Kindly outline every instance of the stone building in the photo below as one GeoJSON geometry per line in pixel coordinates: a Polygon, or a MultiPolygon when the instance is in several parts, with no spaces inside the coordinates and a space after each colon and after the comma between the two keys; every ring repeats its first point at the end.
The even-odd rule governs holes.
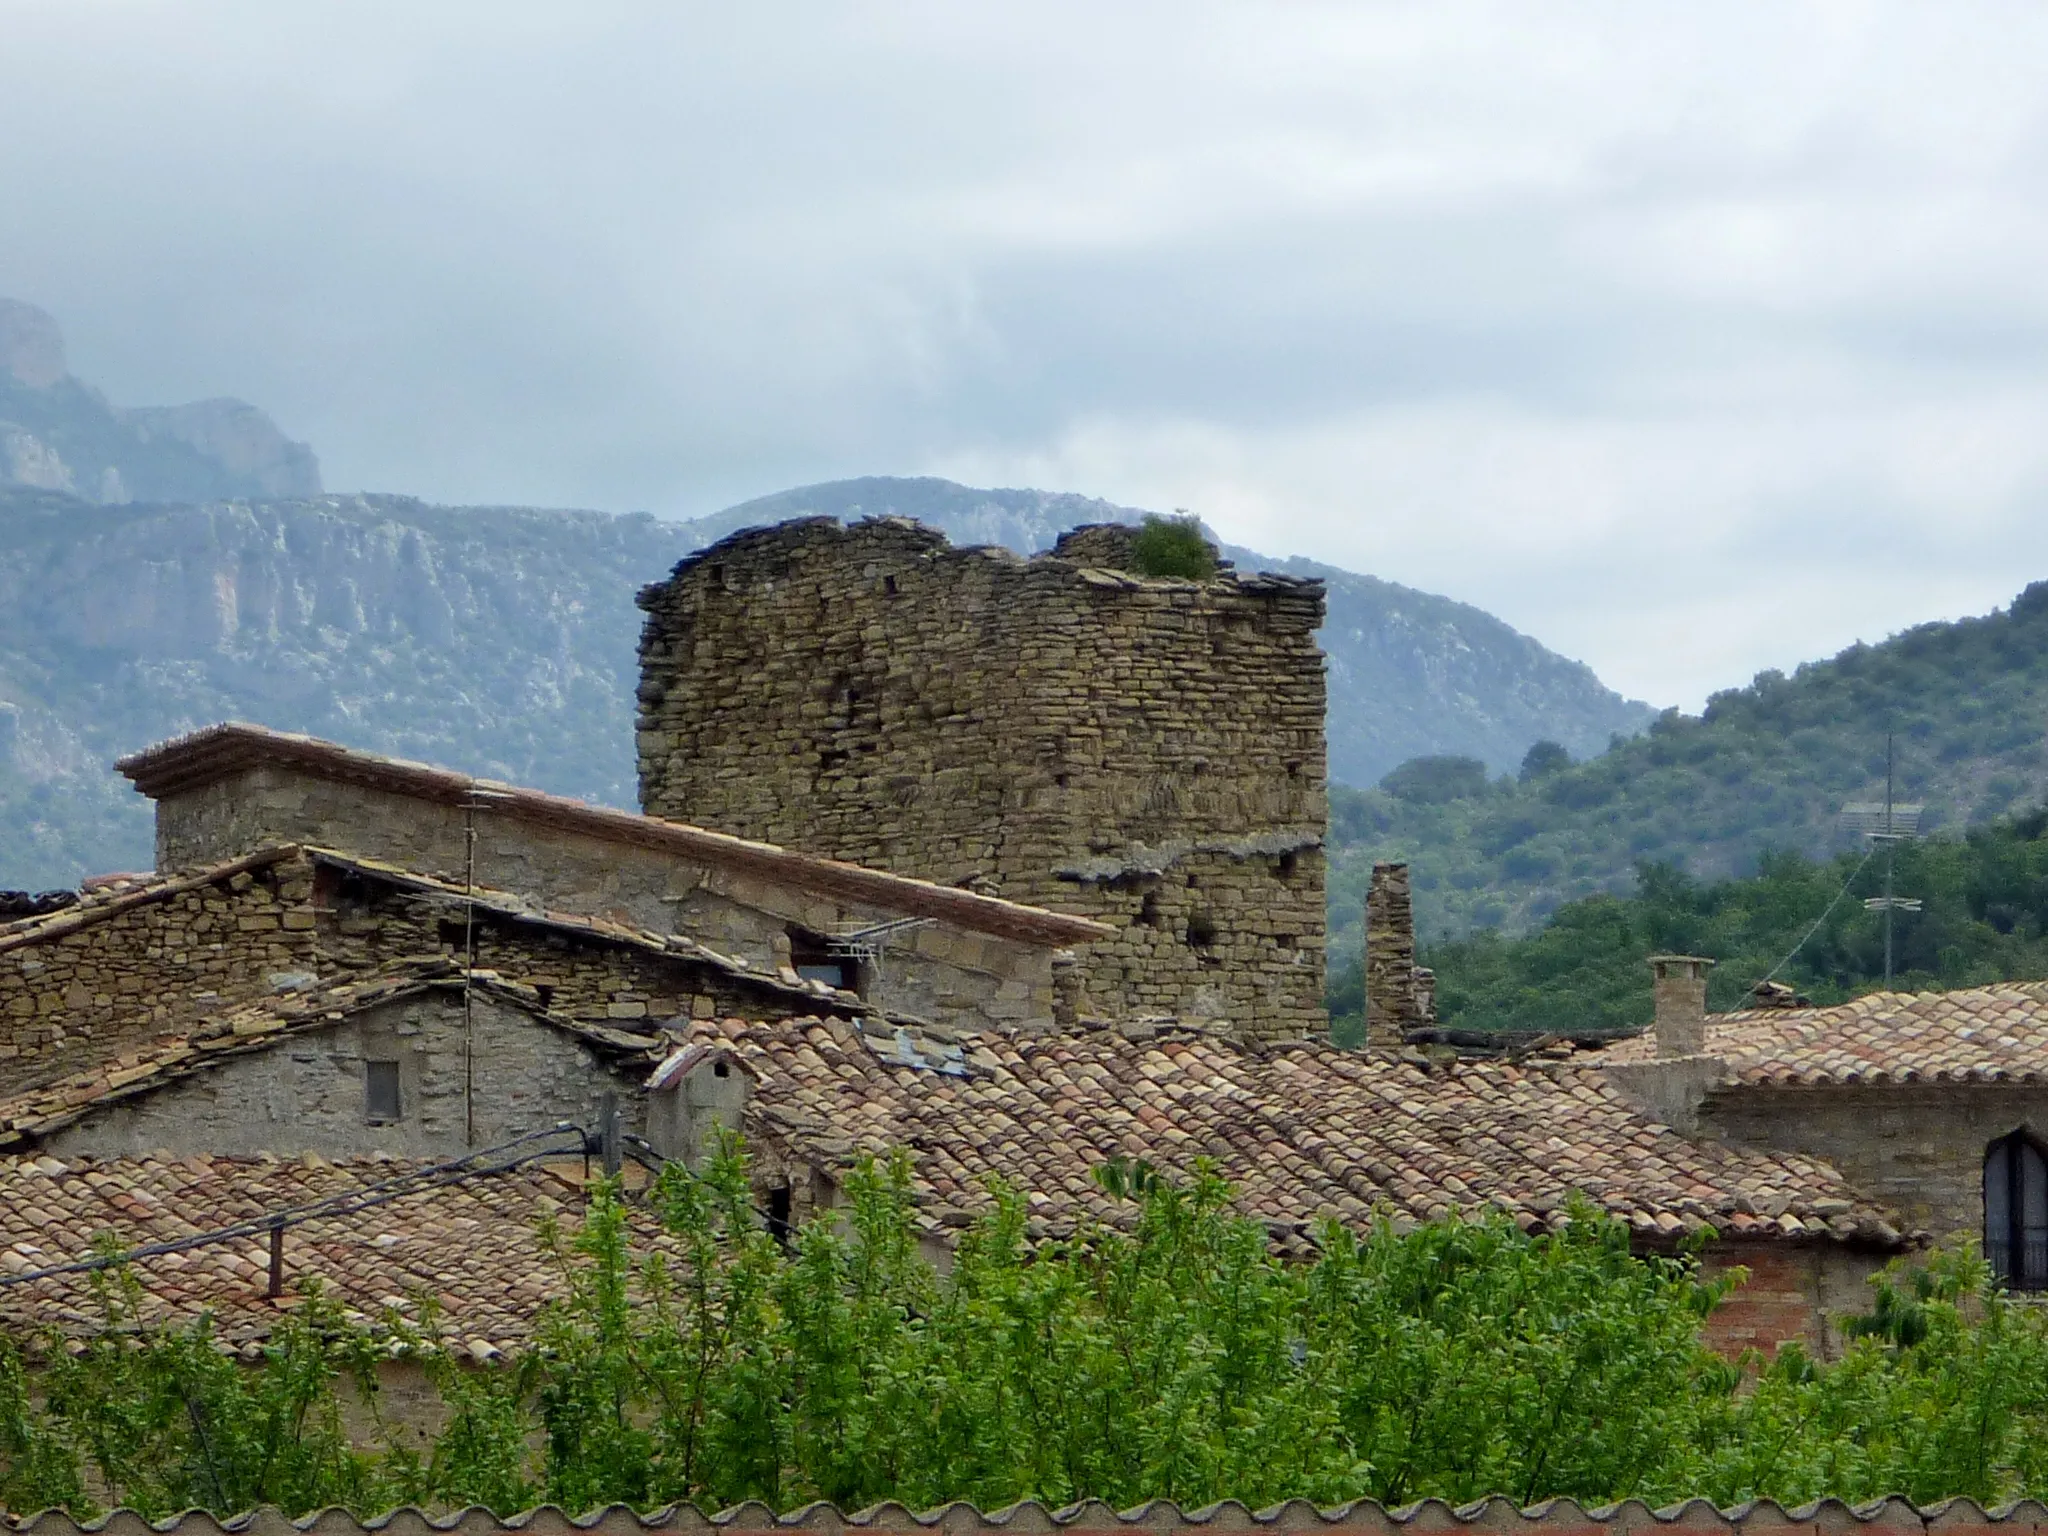
{"type": "Polygon", "coordinates": [[[642,591],[639,778],[643,810],[1102,921],[1116,930],[1083,953],[1084,1014],[1225,1019],[1247,1039],[1287,1039],[1323,1034],[1325,759],[1320,583],[1223,569],[1210,581],[1148,578],[1131,573],[1128,528],[1080,528],[1033,560],[996,548],[955,549],[935,530],[885,517],[847,527],[819,518],[741,532],[682,562],[669,579],[642,591]]]}
{"type": "MultiPolygon", "coordinates": [[[[691,941],[768,977],[821,982],[857,993],[866,1006],[944,1027],[1050,1029],[1059,1008],[1058,979],[1067,950],[1109,938],[1105,925],[993,897],[700,829],[241,724],[225,724],[151,748],[117,765],[156,805],[158,878],[174,880],[283,844],[338,851],[381,880],[405,879],[456,897],[474,886],[494,890],[507,913],[535,912],[691,941]]],[[[343,874],[333,888],[345,902],[349,880],[343,874]]]]}
{"type": "Polygon", "coordinates": [[[1836,1007],[1769,1006],[1716,1016],[1704,1012],[1707,960],[1689,956],[1655,956],[1657,1017],[1648,1033],[1576,1059],[1590,1064],[1643,1109],[1702,1143],[1778,1151],[1826,1161],[1865,1198],[1936,1238],[1978,1238],[1994,1267],[2015,1289],[2048,1290],[2048,983],[2026,982],[1940,993],[1874,994],[1836,1007]]]}

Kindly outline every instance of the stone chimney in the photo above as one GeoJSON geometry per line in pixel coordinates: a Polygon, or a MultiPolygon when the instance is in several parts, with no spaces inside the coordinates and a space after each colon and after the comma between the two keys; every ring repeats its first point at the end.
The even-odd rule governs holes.
{"type": "Polygon", "coordinates": [[[1654,978],[1654,1019],[1652,1030],[1657,1058],[1663,1059],[1694,1056],[1704,1054],[1707,974],[1716,962],[1703,957],[1667,954],[1648,957],[1654,978]]]}
{"type": "Polygon", "coordinates": [[[1374,863],[1365,909],[1364,1007],[1367,1049],[1397,1051],[1403,1047],[1405,1032],[1425,1022],[1415,963],[1415,936],[1408,865],[1404,862],[1374,863]]]}

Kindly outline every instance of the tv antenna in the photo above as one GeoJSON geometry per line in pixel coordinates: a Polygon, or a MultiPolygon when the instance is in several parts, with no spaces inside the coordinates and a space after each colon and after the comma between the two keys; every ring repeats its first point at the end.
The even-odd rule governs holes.
{"type": "Polygon", "coordinates": [[[1854,802],[1843,805],[1842,824],[1886,850],[1884,895],[1865,899],[1865,909],[1884,913],[1884,988],[1888,993],[1893,987],[1895,946],[1893,937],[1896,912],[1918,913],[1922,908],[1922,900],[1894,895],[1895,854],[1898,844],[1918,836],[1923,804],[1897,804],[1895,797],[1894,736],[1887,732],[1885,797],[1882,803],[1854,802]]]}

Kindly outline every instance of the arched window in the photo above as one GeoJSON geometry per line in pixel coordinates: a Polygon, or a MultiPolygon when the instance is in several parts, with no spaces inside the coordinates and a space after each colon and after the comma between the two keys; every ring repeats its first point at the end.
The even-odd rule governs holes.
{"type": "Polygon", "coordinates": [[[1984,1169],[1985,1257],[2003,1282],[2014,1290],[2048,1290],[2048,1156],[2023,1132],[2017,1131],[1995,1142],[1987,1150],[1984,1169]]]}

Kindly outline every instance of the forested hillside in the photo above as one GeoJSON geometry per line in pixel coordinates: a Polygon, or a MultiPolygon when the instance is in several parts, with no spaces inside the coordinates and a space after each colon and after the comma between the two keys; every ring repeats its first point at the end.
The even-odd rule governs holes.
{"type": "MultiPolygon", "coordinates": [[[[1818,863],[1795,854],[1769,855],[1755,877],[1701,883],[1668,865],[1642,864],[1628,896],[1602,895],[1564,905],[1541,930],[1520,939],[1489,932],[1425,947],[1421,961],[1437,970],[1440,1021],[1446,1028],[1580,1034],[1640,1028],[1649,1022],[1653,1006],[1645,956],[1660,952],[1694,953],[1718,960],[1709,982],[1709,1005],[1716,1012],[1742,1006],[1748,989],[1786,961],[1776,978],[1818,1005],[1844,1001],[1882,987],[1885,970],[1884,919],[1863,902],[1885,890],[1885,855],[1866,846],[1818,863]]],[[[1931,990],[2048,977],[2048,809],[2037,809],[1951,837],[1906,844],[1896,853],[1895,891],[1924,902],[1921,912],[1894,914],[1894,985],[1901,990],[1931,990]]],[[[1357,956],[1336,969],[1332,991],[1334,1024],[1342,1039],[1362,1036],[1357,956]]]]}
{"type": "Polygon", "coordinates": [[[1887,731],[1895,732],[1899,798],[1926,805],[1922,826],[1944,837],[2048,797],[2048,582],[2029,587],[2008,608],[1980,618],[1924,625],[1887,640],[1714,696],[1701,716],[1661,715],[1645,734],[1583,763],[1553,749],[1534,752],[1516,776],[1491,776],[1473,762],[1440,761],[1407,764],[1369,792],[1332,791],[1334,954],[1355,950],[1363,890],[1374,858],[1407,858],[1413,862],[1418,927],[1427,941],[1489,928],[1525,933],[1566,903],[1600,892],[1627,893],[1641,862],[1665,863],[1701,880],[1751,873],[1773,849],[1819,859],[1854,843],[1839,822],[1843,803],[1883,798],[1887,731]]]}

